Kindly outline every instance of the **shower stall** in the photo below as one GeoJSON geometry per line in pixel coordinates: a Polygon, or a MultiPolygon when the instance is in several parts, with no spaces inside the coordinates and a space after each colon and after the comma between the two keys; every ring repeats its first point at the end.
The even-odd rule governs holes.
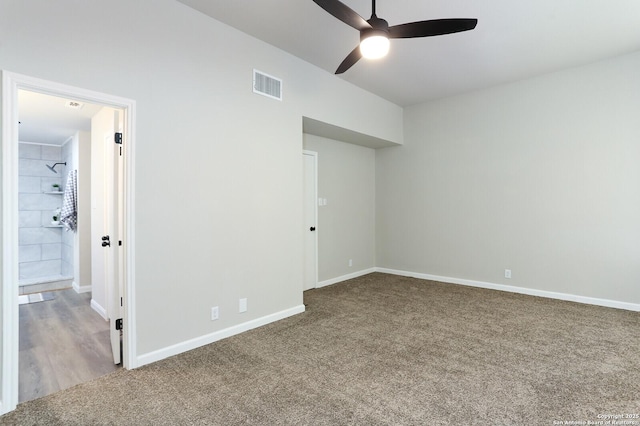
{"type": "Polygon", "coordinates": [[[68,171],[74,169],[73,136],[61,146],[23,142],[19,142],[19,192],[18,196],[19,214],[19,294],[25,294],[71,287],[74,277],[74,233],[66,230],[59,221],[68,171]]]}

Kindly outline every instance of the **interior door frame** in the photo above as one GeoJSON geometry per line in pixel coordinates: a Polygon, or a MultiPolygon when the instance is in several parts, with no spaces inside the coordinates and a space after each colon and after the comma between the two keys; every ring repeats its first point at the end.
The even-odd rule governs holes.
{"type": "MultiPolygon", "coordinates": [[[[314,186],[313,190],[314,194],[314,205],[315,213],[314,211],[316,229],[315,236],[315,261],[314,259],[315,270],[314,274],[315,280],[314,286],[309,289],[317,288],[319,280],[319,263],[318,240],[318,232],[317,232],[319,216],[318,205],[318,152],[307,150],[302,151],[303,156],[309,156],[313,158],[314,166],[314,186]]],[[[304,233],[309,232],[306,228],[306,223],[305,226],[304,233]]],[[[306,283],[303,280],[303,289],[306,283]]],[[[307,190],[306,185],[303,191],[307,190]]],[[[304,193],[303,197],[307,195],[304,193]]],[[[306,279],[306,273],[304,278],[306,279]]],[[[306,250],[306,243],[305,248],[306,250]]]]}
{"type": "Polygon", "coordinates": [[[19,349],[18,266],[18,119],[18,90],[26,90],[124,110],[124,141],[123,145],[124,169],[124,204],[123,208],[124,224],[124,264],[120,266],[124,279],[123,351],[122,366],[127,369],[137,367],[135,297],[135,236],[133,227],[135,214],[135,148],[135,100],[128,99],[23,75],[2,70],[2,185],[2,285],[0,290],[2,303],[1,377],[2,381],[0,400],[0,415],[16,409],[18,400],[19,377],[18,373],[19,349]]]}

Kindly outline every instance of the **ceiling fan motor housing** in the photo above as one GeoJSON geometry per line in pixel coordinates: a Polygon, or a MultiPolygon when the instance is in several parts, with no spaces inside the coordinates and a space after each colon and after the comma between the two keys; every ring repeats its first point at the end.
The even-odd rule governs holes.
{"type": "Polygon", "coordinates": [[[365,28],[360,31],[360,41],[373,36],[382,36],[388,38],[389,34],[389,26],[387,21],[379,18],[374,14],[367,22],[371,25],[371,28],[365,28]]]}

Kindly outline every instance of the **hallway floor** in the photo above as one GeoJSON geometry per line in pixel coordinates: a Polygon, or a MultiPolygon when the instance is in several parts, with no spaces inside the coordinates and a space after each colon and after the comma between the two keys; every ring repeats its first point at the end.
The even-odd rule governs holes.
{"type": "Polygon", "coordinates": [[[91,293],[77,294],[72,288],[54,292],[55,298],[47,301],[19,306],[19,402],[35,399],[96,378],[121,368],[113,364],[109,336],[109,323],[90,307],[91,293]]]}

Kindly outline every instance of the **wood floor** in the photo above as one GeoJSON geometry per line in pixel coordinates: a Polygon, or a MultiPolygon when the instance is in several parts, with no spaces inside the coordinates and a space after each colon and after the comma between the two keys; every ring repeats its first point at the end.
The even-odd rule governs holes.
{"type": "Polygon", "coordinates": [[[56,299],[47,301],[19,306],[19,402],[29,401],[96,378],[116,370],[119,366],[113,364],[110,344],[108,323],[90,307],[90,293],[77,294],[72,288],[54,292],[56,299]]]}

